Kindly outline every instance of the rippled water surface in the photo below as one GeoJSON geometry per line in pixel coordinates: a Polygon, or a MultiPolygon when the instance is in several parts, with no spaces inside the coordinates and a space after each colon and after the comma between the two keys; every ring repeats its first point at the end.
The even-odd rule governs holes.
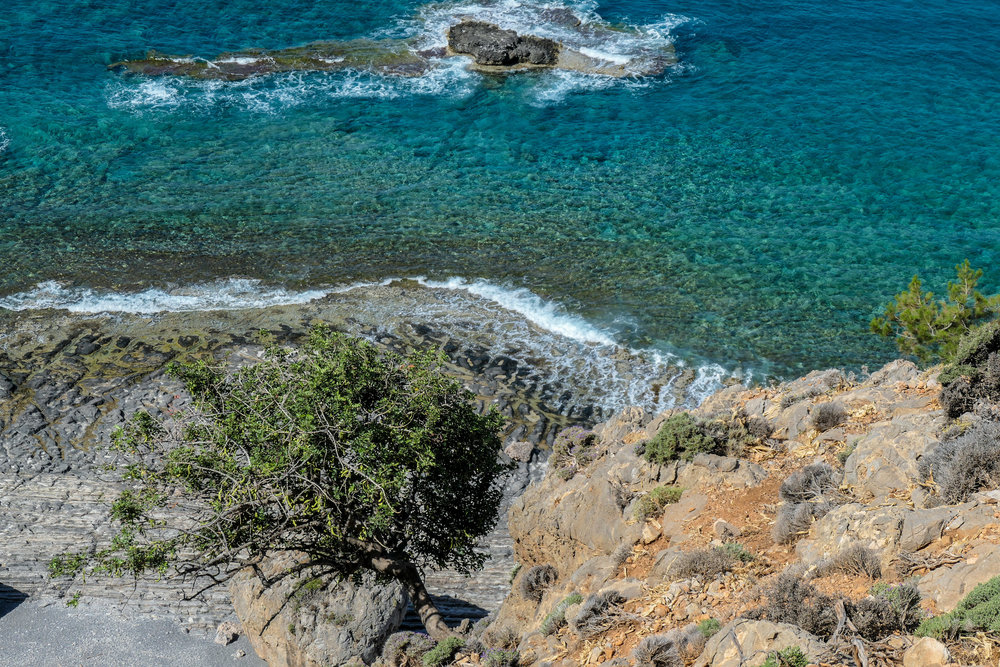
{"type": "Polygon", "coordinates": [[[893,349],[866,333],[867,320],[916,271],[941,284],[963,257],[987,269],[986,289],[1000,289],[996,250],[1000,245],[1000,77],[1000,4],[986,0],[733,2],[624,0],[599,4],[508,0],[339,2],[71,2],[8,0],[0,10],[0,291],[5,307],[128,302],[166,295],[165,307],[215,307],[231,293],[204,298],[205,286],[226,285],[237,301],[256,288],[267,303],[362,281],[421,276],[435,285],[487,285],[500,308],[509,294],[527,295],[556,328],[571,321],[633,348],[672,351],[691,361],[784,376],[817,366],[878,363],[893,349]],[[621,60],[673,45],[679,62],[660,76],[619,79],[568,72],[532,72],[501,78],[468,72],[463,59],[441,59],[421,77],[403,78],[358,71],[275,75],[230,83],[122,76],[106,65],[148,51],[206,58],[249,47],[281,49],[319,40],[408,38],[423,46],[443,44],[443,28],[462,15],[486,18],[516,29],[566,39],[621,60]],[[555,19],[568,10],[583,22],[573,38],[555,19]]]}

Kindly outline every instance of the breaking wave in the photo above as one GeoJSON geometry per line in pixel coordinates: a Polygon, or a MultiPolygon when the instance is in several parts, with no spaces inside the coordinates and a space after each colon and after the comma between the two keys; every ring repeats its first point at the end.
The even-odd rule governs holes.
{"type": "Polygon", "coordinates": [[[554,397],[568,390],[576,404],[589,403],[598,406],[604,415],[629,405],[640,405],[656,411],[672,407],[678,402],[695,406],[720,387],[731,374],[719,364],[703,363],[693,366],[675,354],[663,350],[633,349],[617,342],[611,332],[524,288],[511,288],[480,279],[455,278],[436,280],[419,277],[368,282],[299,291],[265,285],[254,279],[239,278],[175,288],[151,288],[134,292],[116,292],[62,284],[52,281],[40,283],[35,288],[0,299],[0,307],[15,310],[54,308],[82,314],[115,313],[149,314],[172,311],[241,310],[320,302],[316,307],[328,312],[342,311],[365,332],[400,326],[430,325],[442,335],[465,346],[514,359],[520,368],[530,368],[531,379],[540,386],[549,386],[554,397]]]}

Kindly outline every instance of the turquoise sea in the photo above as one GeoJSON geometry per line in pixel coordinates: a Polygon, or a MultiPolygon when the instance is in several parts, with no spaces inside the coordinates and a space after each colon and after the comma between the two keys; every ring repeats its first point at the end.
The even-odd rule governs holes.
{"type": "Polygon", "coordinates": [[[1000,290],[1000,3],[990,0],[758,0],[616,0],[609,2],[521,0],[307,2],[294,0],[160,1],[6,0],[0,14],[0,306],[15,309],[55,306],[84,311],[232,307],[303,300],[352,285],[418,277],[431,302],[448,293],[490,305],[499,320],[518,318],[577,345],[579,355],[614,346],[702,368],[708,384],[734,372],[744,378],[788,377],[818,367],[874,365],[893,357],[893,346],[867,333],[867,322],[917,271],[937,291],[963,257],[986,270],[984,289],[1000,290]],[[443,28],[463,16],[483,18],[523,32],[561,37],[566,29],[547,20],[567,8],[582,22],[572,37],[617,63],[673,48],[678,62],[661,75],[618,78],[556,71],[497,76],[469,72],[464,58],[444,58],[415,79],[362,71],[271,75],[229,83],[122,75],[106,65],[155,50],[199,59],[250,47],[281,49],[320,40],[409,38],[425,47],[444,44],[443,28]]]}

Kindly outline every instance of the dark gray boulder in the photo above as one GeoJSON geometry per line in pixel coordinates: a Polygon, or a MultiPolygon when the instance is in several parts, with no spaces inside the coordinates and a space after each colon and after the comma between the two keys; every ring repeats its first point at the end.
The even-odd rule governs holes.
{"type": "Polygon", "coordinates": [[[518,35],[515,31],[503,29],[494,24],[478,21],[465,21],[450,28],[448,32],[448,45],[453,52],[473,56],[477,65],[494,66],[512,66],[521,65],[554,66],[557,62],[560,49],[560,44],[550,39],[527,35],[518,35]]]}

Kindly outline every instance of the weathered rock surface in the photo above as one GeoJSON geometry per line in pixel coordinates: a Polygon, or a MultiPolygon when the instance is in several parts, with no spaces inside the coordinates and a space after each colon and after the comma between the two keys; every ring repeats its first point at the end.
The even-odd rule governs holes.
{"type": "Polygon", "coordinates": [[[766,661],[768,651],[777,651],[791,647],[800,647],[807,656],[817,656],[825,653],[827,648],[822,640],[793,625],[743,619],[738,619],[726,625],[709,640],[702,654],[695,663],[695,667],[758,667],[766,661]],[[739,644],[739,649],[733,641],[734,635],[739,644]]]}
{"type": "MultiPolygon", "coordinates": [[[[383,586],[356,584],[348,580],[338,582],[333,577],[287,576],[267,587],[250,569],[235,575],[229,586],[235,610],[256,652],[270,664],[292,667],[316,667],[345,664],[355,658],[370,663],[377,657],[385,640],[398,629],[405,614],[408,601],[400,585],[394,582],[383,586]]],[[[301,561],[302,557],[290,551],[276,555],[261,565],[261,570],[266,578],[273,579],[301,561]]]]}
{"type": "Polygon", "coordinates": [[[472,56],[477,65],[510,67],[519,66],[554,66],[557,62],[561,46],[553,40],[529,35],[520,35],[512,30],[505,30],[494,24],[480,21],[464,21],[448,29],[448,46],[454,53],[472,56]]]}
{"type": "Polygon", "coordinates": [[[920,639],[904,652],[902,657],[903,667],[945,667],[951,660],[951,654],[947,647],[938,640],[929,637],[925,637],[920,639]]]}
{"type": "Polygon", "coordinates": [[[938,411],[900,416],[874,427],[869,433],[857,441],[855,450],[846,461],[844,482],[872,495],[876,499],[884,498],[894,492],[907,489],[918,478],[918,467],[920,458],[940,441],[935,435],[944,424],[944,416],[938,411]]]}

